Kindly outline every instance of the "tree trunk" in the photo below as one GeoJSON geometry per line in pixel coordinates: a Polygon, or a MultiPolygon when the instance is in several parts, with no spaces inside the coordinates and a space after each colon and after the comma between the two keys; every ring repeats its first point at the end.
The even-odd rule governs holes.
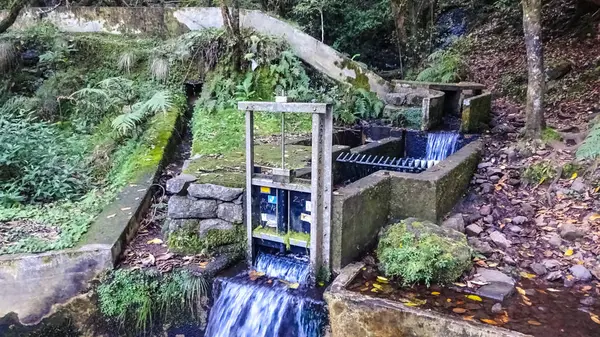
{"type": "Polygon", "coordinates": [[[238,0],[231,0],[232,7],[231,12],[225,1],[227,0],[220,0],[220,4],[221,12],[223,19],[223,23],[231,37],[234,41],[233,49],[232,60],[233,69],[237,71],[241,68],[242,52],[242,40],[240,32],[239,19],[239,5],[238,0]]]}
{"type": "Polygon", "coordinates": [[[324,27],[324,21],[323,8],[319,8],[320,19],[321,27],[321,42],[324,43],[324,38],[325,34],[324,27]]]}
{"type": "Polygon", "coordinates": [[[12,26],[16,20],[20,12],[29,2],[29,0],[16,0],[16,1],[12,6],[9,11],[9,12],[8,16],[3,19],[0,23],[0,34],[4,33],[4,32],[12,26]]]}
{"type": "Polygon", "coordinates": [[[528,80],[526,111],[525,135],[530,138],[539,138],[542,130],[545,126],[544,115],[544,101],[545,79],[543,60],[543,50],[542,37],[541,18],[542,0],[522,0],[524,36],[527,54],[528,80]]]}
{"type": "Polygon", "coordinates": [[[391,0],[391,10],[394,17],[395,28],[396,30],[398,50],[400,66],[401,78],[403,77],[403,51],[406,46],[407,38],[405,23],[406,14],[407,8],[407,0],[391,0]]]}

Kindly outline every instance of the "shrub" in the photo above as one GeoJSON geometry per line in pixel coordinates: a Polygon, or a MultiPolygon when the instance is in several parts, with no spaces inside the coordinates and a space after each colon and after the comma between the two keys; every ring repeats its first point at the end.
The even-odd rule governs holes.
{"type": "Polygon", "coordinates": [[[432,283],[447,283],[455,281],[462,273],[471,267],[471,251],[463,234],[449,229],[440,227],[430,222],[420,222],[415,219],[407,219],[386,228],[380,239],[377,251],[381,269],[387,277],[401,277],[404,285],[408,285],[420,282],[430,285],[432,283]]]}
{"type": "Polygon", "coordinates": [[[522,174],[522,178],[527,182],[537,184],[541,184],[548,180],[552,179],[556,175],[556,171],[554,167],[548,162],[540,162],[531,165],[526,168],[522,174]]]}
{"type": "Polygon", "coordinates": [[[600,157],[600,122],[593,127],[588,135],[578,149],[575,156],[579,159],[592,159],[600,157]]]}
{"type": "Polygon", "coordinates": [[[205,323],[206,317],[205,307],[209,290],[208,282],[202,277],[195,276],[186,271],[180,271],[162,276],[160,274],[146,271],[120,269],[107,276],[97,288],[99,307],[103,315],[115,320],[122,325],[127,324],[135,328],[135,332],[146,331],[157,321],[173,323],[186,322],[189,318],[205,323]]]}

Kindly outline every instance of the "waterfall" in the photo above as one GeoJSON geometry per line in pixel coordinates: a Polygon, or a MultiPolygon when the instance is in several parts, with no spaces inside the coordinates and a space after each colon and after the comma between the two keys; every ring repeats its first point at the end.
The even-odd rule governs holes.
{"type": "Polygon", "coordinates": [[[325,303],[303,296],[301,290],[293,290],[276,280],[269,284],[266,280],[262,279],[251,281],[245,276],[240,276],[229,279],[220,279],[220,294],[215,302],[210,314],[205,337],[320,337],[325,323],[325,303]]]}
{"type": "Polygon", "coordinates": [[[459,134],[454,132],[441,132],[437,133],[430,133],[428,134],[426,150],[426,160],[435,160],[439,161],[444,159],[455,152],[456,152],[458,143],[459,134]]]}
{"type": "Polygon", "coordinates": [[[306,284],[309,276],[309,270],[307,258],[301,258],[293,256],[277,256],[269,254],[260,253],[256,259],[255,266],[256,271],[265,273],[269,277],[283,279],[290,282],[294,282],[306,284]]]}

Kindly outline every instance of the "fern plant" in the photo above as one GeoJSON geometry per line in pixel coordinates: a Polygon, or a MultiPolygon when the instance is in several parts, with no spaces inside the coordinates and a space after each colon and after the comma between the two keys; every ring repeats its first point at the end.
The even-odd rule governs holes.
{"type": "Polygon", "coordinates": [[[119,134],[123,136],[131,135],[135,130],[145,119],[154,114],[160,112],[166,113],[174,104],[172,98],[172,96],[169,91],[163,90],[155,93],[151,98],[146,101],[124,106],[121,114],[112,120],[112,128],[119,134]]]}
{"type": "Polygon", "coordinates": [[[122,72],[127,73],[125,74],[130,74],[132,69],[136,62],[136,57],[134,53],[132,52],[123,52],[119,57],[117,64],[118,69],[122,72]]]}
{"type": "Polygon", "coordinates": [[[445,83],[456,82],[461,80],[464,67],[464,63],[459,54],[452,50],[440,50],[431,54],[427,59],[429,66],[420,73],[418,74],[417,79],[419,81],[440,82],[445,83]]]}
{"type": "Polygon", "coordinates": [[[158,57],[152,60],[150,67],[150,71],[152,78],[160,82],[164,82],[168,79],[169,71],[169,62],[166,58],[158,57]]]}
{"type": "Polygon", "coordinates": [[[579,159],[591,159],[600,158],[600,121],[590,131],[590,132],[578,149],[575,156],[579,159]]]}

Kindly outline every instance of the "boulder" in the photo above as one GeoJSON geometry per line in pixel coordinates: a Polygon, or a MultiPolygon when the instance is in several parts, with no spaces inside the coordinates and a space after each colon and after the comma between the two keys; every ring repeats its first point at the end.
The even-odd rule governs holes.
{"type": "Polygon", "coordinates": [[[223,203],[218,205],[217,214],[218,218],[233,223],[242,223],[244,214],[243,213],[243,209],[242,205],[231,203],[223,203]]]}
{"type": "Polygon", "coordinates": [[[548,270],[552,270],[560,268],[561,264],[558,260],[552,259],[544,259],[542,262],[543,266],[548,270]]]}
{"type": "Polygon", "coordinates": [[[409,218],[385,228],[381,232],[377,251],[381,269],[388,277],[401,276],[404,284],[410,284],[418,282],[432,283],[445,283],[455,281],[460,275],[471,267],[471,251],[465,235],[453,229],[442,227],[427,221],[421,221],[414,218],[409,218]]]}
{"type": "Polygon", "coordinates": [[[516,282],[513,278],[499,271],[485,268],[478,268],[476,272],[476,276],[473,281],[488,283],[477,290],[478,295],[496,300],[501,302],[507,297],[511,295],[514,291],[516,282]]]}
{"type": "Polygon", "coordinates": [[[239,197],[243,193],[244,189],[240,188],[234,188],[211,184],[191,184],[188,189],[188,194],[194,198],[203,199],[217,199],[223,201],[230,202],[239,197]]]}
{"type": "Polygon", "coordinates": [[[582,265],[573,265],[569,270],[569,272],[573,275],[576,280],[585,282],[593,280],[592,279],[592,275],[590,271],[582,265]]]}
{"type": "Polygon", "coordinates": [[[191,183],[197,180],[195,176],[188,174],[181,174],[166,181],[166,191],[170,194],[177,194],[184,195],[187,189],[191,183]]]}
{"type": "Polygon", "coordinates": [[[442,223],[442,227],[443,227],[455,230],[459,232],[464,233],[465,231],[465,222],[463,216],[459,213],[460,214],[455,214],[450,217],[447,219],[442,223]]]}
{"type": "Polygon", "coordinates": [[[566,223],[561,225],[560,232],[560,236],[564,239],[571,241],[575,240],[584,236],[584,235],[583,231],[579,229],[576,225],[568,223],[566,223]]]}
{"type": "Polygon", "coordinates": [[[218,219],[207,219],[199,221],[199,236],[202,238],[206,236],[210,230],[231,230],[235,229],[235,225],[232,223],[224,220],[218,219]]]}
{"type": "Polygon", "coordinates": [[[470,236],[478,236],[483,230],[479,225],[475,224],[472,224],[466,227],[466,234],[470,236]]]}
{"type": "Polygon", "coordinates": [[[543,263],[532,263],[530,266],[531,269],[536,275],[541,276],[547,273],[547,270],[543,263]]]}
{"type": "Polygon", "coordinates": [[[510,247],[512,243],[511,242],[511,241],[506,238],[504,234],[498,231],[494,231],[490,234],[490,238],[494,244],[500,248],[501,248],[505,249],[510,247]]]}
{"type": "Polygon", "coordinates": [[[213,218],[217,216],[217,202],[214,200],[194,200],[181,196],[172,196],[168,203],[168,217],[172,219],[200,219],[213,218]]]}

